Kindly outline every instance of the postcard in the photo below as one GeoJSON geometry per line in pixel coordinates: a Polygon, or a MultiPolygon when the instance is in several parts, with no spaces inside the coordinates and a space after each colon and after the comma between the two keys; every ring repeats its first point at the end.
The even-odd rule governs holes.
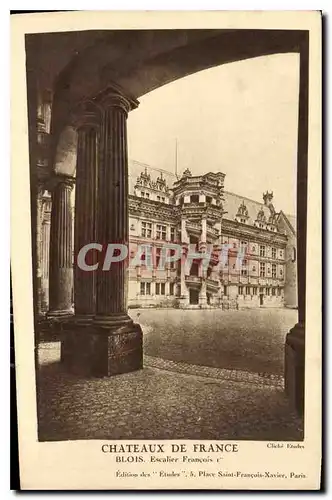
{"type": "Polygon", "coordinates": [[[321,351],[321,129],[321,13],[317,11],[121,12],[79,12],[13,15],[11,22],[12,99],[11,104],[12,170],[12,236],[11,259],[15,337],[19,451],[21,489],[28,490],[319,490],[321,467],[322,360],[321,351]]]}

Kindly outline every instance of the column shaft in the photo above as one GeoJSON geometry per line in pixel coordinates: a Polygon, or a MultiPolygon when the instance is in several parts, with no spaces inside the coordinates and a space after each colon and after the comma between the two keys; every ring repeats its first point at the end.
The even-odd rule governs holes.
{"type": "Polygon", "coordinates": [[[71,194],[73,186],[73,178],[66,176],[57,176],[57,183],[53,189],[52,196],[51,228],[50,241],[50,262],[49,285],[49,314],[56,316],[68,315],[72,313],[72,287],[73,283],[72,254],[72,219],[71,194]]]}
{"type": "MultiPolygon", "coordinates": [[[[77,319],[80,317],[87,319],[92,317],[95,312],[95,271],[89,271],[82,269],[77,264],[77,257],[80,251],[85,245],[96,242],[96,226],[95,221],[97,178],[97,146],[98,133],[96,129],[89,125],[85,125],[78,129],[77,159],[76,174],[75,210],[74,245],[75,264],[74,273],[74,294],[75,316],[77,319]]],[[[97,256],[95,251],[90,250],[85,259],[86,264],[89,266],[93,265],[96,261],[97,256]]]]}
{"type": "MultiPolygon", "coordinates": [[[[128,245],[128,172],[126,114],[125,110],[119,105],[106,106],[103,115],[101,133],[101,155],[99,167],[98,203],[97,212],[97,236],[98,242],[104,245],[112,243],[128,245]]],[[[112,323],[130,321],[127,315],[125,284],[128,259],[111,264],[110,271],[103,271],[100,265],[97,274],[97,288],[96,321],[103,323],[108,322],[112,323]]]]}

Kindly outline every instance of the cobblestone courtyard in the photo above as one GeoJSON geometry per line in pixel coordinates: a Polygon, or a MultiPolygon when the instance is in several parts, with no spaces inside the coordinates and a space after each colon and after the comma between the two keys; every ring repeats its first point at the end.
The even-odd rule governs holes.
{"type": "Polygon", "coordinates": [[[265,373],[283,375],[284,351],[284,345],[286,334],[297,322],[297,310],[282,308],[284,309],[259,309],[232,311],[223,311],[219,309],[201,310],[151,309],[130,310],[133,319],[142,325],[144,337],[144,352],[149,355],[179,362],[260,373],[265,373]]]}
{"type": "MultiPolygon", "coordinates": [[[[144,369],[137,372],[101,379],[87,379],[65,373],[59,361],[60,343],[44,343],[39,352],[38,383],[39,439],[44,440],[92,439],[245,439],[268,440],[299,440],[303,438],[303,422],[289,408],[283,390],[283,380],[280,374],[265,370],[234,369],[231,362],[225,369],[223,361],[217,367],[218,354],[215,350],[216,336],[210,346],[215,355],[201,358],[197,352],[198,336],[193,332],[194,348],[180,361],[160,357],[161,348],[158,356],[152,356],[148,341],[153,332],[147,328],[149,324],[144,322],[145,310],[142,315],[145,347],[144,369]],[[189,361],[192,359],[200,360],[197,364],[189,361]]],[[[175,314],[182,311],[153,311],[149,317],[156,319],[159,312],[161,325],[165,319],[164,315],[168,315],[168,327],[174,323],[175,314]]],[[[226,325],[230,323],[230,315],[228,321],[215,323],[213,331],[219,330],[220,338],[231,337],[226,325]]],[[[177,330],[169,339],[192,327],[189,322],[177,330]]],[[[209,352],[209,335],[202,342],[204,353],[209,352]]],[[[263,341],[262,329],[257,346],[268,345],[268,339],[263,341]]],[[[279,343],[283,342],[284,334],[279,334],[279,343]]],[[[185,333],[185,347],[181,350],[185,355],[187,347],[185,333]]],[[[165,348],[166,340],[162,337],[161,346],[165,348]]],[[[179,355],[180,349],[168,350],[179,355]]],[[[214,313],[214,311],[204,311],[203,317],[205,322],[205,313],[214,313]]],[[[241,351],[241,343],[233,343],[241,351]]],[[[250,365],[243,363],[240,368],[246,368],[250,365]]],[[[269,339],[272,347],[278,344],[269,339]]],[[[185,311],[190,314],[202,311],[185,311]]],[[[265,352],[261,347],[260,357],[265,352]]],[[[237,332],[232,331],[234,340],[237,332]]],[[[180,346],[179,338],[175,343],[180,346]]],[[[265,335],[271,335],[271,329],[265,335]]]]}

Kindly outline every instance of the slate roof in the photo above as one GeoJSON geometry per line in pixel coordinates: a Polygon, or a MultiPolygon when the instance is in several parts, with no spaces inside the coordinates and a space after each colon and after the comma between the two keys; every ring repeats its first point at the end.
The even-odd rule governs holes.
{"type": "MultiPolygon", "coordinates": [[[[238,211],[239,206],[244,202],[245,205],[248,211],[248,217],[247,224],[253,225],[258,213],[261,209],[263,210],[267,221],[268,221],[270,215],[270,211],[268,207],[264,205],[264,203],[253,200],[228,191],[224,191],[224,209],[227,213],[223,214],[225,219],[234,220],[238,211]]],[[[137,179],[146,168],[151,177],[151,179],[155,181],[162,171],[162,173],[170,189],[176,180],[176,176],[173,173],[153,167],[144,163],[133,160],[129,160],[129,194],[134,195],[134,187],[137,179]]],[[[285,214],[293,228],[296,230],[296,217],[291,215],[285,214]]]]}

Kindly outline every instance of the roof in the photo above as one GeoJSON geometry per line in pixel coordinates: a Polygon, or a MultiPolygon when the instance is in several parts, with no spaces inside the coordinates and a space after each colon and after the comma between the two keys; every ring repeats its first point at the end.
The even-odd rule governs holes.
{"type": "Polygon", "coordinates": [[[224,191],[224,209],[226,212],[223,217],[226,219],[234,220],[238,211],[239,207],[243,202],[246,207],[248,211],[248,217],[247,222],[249,225],[253,225],[259,211],[263,209],[267,221],[271,213],[270,212],[269,208],[262,203],[247,198],[228,191],[224,191]]]}
{"type": "MultiPolygon", "coordinates": [[[[270,215],[270,211],[268,207],[262,203],[228,191],[224,191],[224,209],[226,212],[224,216],[225,219],[234,220],[238,211],[239,207],[243,202],[248,211],[248,218],[247,222],[249,225],[253,225],[259,211],[263,210],[267,221],[270,215]]],[[[169,187],[172,188],[173,183],[177,180],[176,176],[171,172],[156,168],[144,163],[134,160],[129,160],[129,194],[134,195],[134,187],[137,179],[140,175],[146,169],[150,176],[154,182],[161,173],[161,171],[169,187]]],[[[293,228],[296,229],[296,217],[291,215],[284,214],[293,228]]]]}
{"type": "Polygon", "coordinates": [[[162,173],[164,177],[169,188],[172,188],[173,183],[177,180],[175,174],[161,169],[156,168],[141,162],[134,160],[129,160],[128,165],[129,187],[129,194],[134,196],[134,187],[136,183],[137,179],[140,175],[146,169],[150,175],[152,180],[156,181],[157,177],[162,173]]]}

